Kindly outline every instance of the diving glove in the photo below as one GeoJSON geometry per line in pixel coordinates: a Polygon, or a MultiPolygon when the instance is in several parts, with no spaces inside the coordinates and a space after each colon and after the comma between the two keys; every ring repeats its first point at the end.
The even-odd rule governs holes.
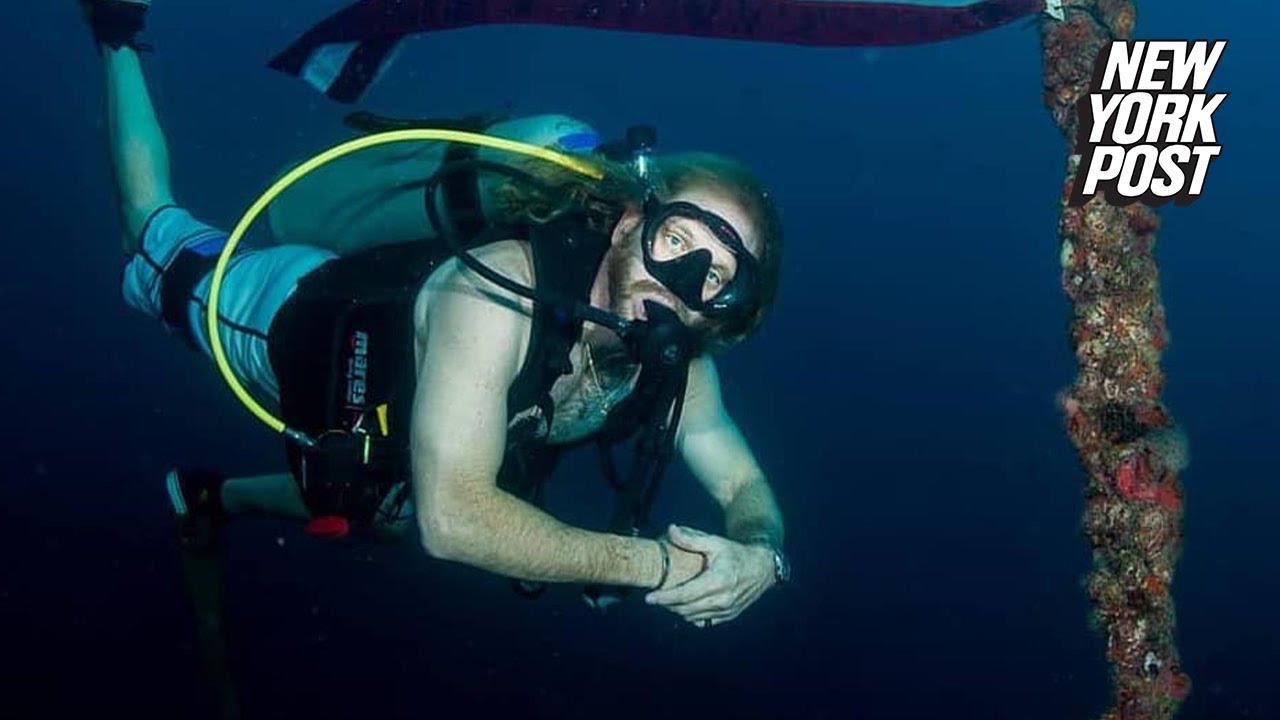
{"type": "Polygon", "coordinates": [[[149,0],[78,0],[87,22],[97,43],[118,50],[122,47],[127,46],[139,51],[151,49],[137,41],[136,37],[145,27],[145,17],[150,5],[149,0]]]}

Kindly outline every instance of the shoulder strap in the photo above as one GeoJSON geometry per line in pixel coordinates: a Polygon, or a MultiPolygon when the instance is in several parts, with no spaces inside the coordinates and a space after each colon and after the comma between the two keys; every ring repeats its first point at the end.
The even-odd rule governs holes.
{"type": "MultiPolygon", "coordinates": [[[[687,381],[687,367],[680,370],[669,370],[655,377],[645,378],[643,373],[633,397],[646,387],[640,401],[622,410],[627,414],[626,422],[610,422],[611,432],[602,433],[597,443],[603,473],[615,492],[615,504],[609,527],[611,533],[637,537],[648,525],[649,515],[659,487],[674,454],[675,437],[682,410],[687,381]],[[638,424],[640,433],[634,441],[632,463],[626,476],[621,476],[613,462],[612,447],[625,439],[620,431],[629,426],[633,432],[638,424]]],[[[583,597],[591,608],[602,611],[629,594],[630,588],[617,586],[589,585],[583,588],[583,597]]]]}
{"type": "MultiPolygon", "coordinates": [[[[609,245],[609,237],[588,229],[585,225],[567,218],[528,227],[528,237],[533,257],[535,287],[551,289],[559,296],[583,301],[589,300],[590,290],[609,245]]],[[[517,413],[535,405],[542,407],[548,427],[552,421],[550,397],[551,387],[560,376],[573,372],[569,354],[581,335],[582,321],[573,316],[571,309],[543,303],[535,303],[530,344],[521,370],[508,394],[509,407],[517,413]]]]}

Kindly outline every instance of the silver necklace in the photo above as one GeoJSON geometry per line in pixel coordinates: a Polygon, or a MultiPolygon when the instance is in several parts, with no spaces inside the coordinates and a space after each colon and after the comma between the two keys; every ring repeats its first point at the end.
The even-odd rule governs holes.
{"type": "Polygon", "coordinates": [[[591,348],[589,343],[584,341],[583,345],[588,373],[588,380],[594,391],[589,394],[593,395],[594,413],[600,416],[608,414],[608,399],[597,373],[591,348]]]}

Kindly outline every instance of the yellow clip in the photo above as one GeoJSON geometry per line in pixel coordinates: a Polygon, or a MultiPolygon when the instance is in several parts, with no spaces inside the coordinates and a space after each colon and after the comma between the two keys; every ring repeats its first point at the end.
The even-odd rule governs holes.
{"type": "Polygon", "coordinates": [[[384,437],[389,435],[388,422],[388,405],[384,403],[377,406],[376,411],[381,432],[384,437]]]}

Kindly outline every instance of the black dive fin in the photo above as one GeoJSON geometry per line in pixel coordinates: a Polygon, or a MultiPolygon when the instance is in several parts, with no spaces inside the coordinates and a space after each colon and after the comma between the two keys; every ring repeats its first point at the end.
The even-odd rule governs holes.
{"type": "Polygon", "coordinates": [[[224,598],[225,575],[222,560],[222,552],[217,539],[217,531],[206,524],[195,532],[184,530],[179,537],[184,580],[197,622],[197,637],[208,690],[213,696],[219,720],[241,720],[239,695],[223,621],[225,613],[224,598]]]}
{"type": "Polygon", "coordinates": [[[150,46],[138,42],[136,36],[145,29],[145,18],[150,3],[127,0],[78,0],[83,14],[96,42],[116,50],[127,46],[139,51],[150,50],[150,46]]]}

